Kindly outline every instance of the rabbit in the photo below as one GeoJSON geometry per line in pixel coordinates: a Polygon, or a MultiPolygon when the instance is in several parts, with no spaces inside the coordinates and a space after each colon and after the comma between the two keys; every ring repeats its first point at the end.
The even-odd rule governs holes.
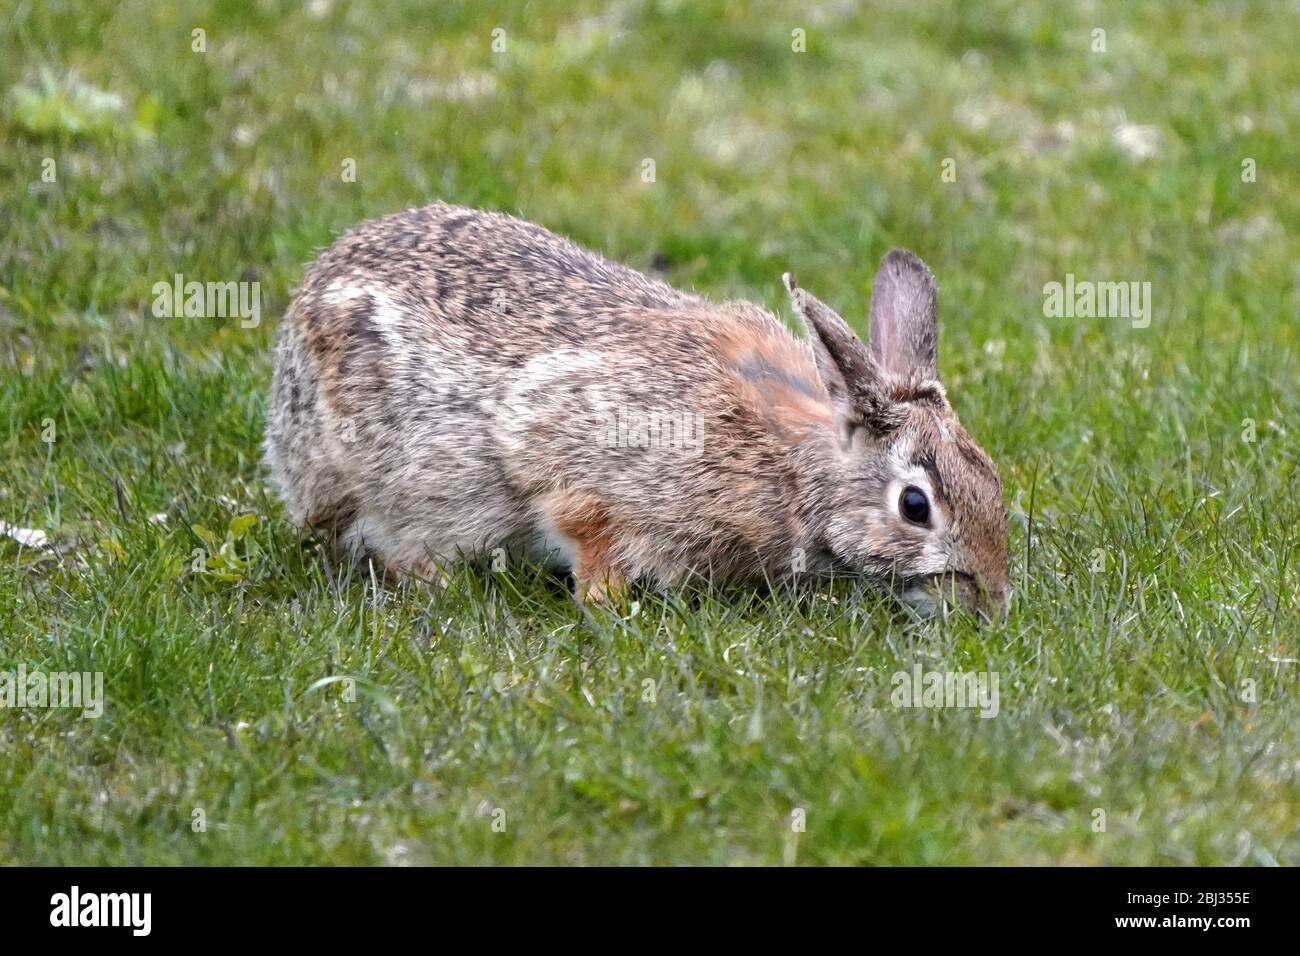
{"type": "Polygon", "coordinates": [[[309,266],[278,330],[265,448],[271,476],[295,524],[327,532],[343,550],[371,556],[398,578],[438,579],[458,557],[520,554],[572,571],[579,601],[612,601],[633,581],[667,590],[696,575],[712,581],[741,583],[845,573],[870,576],[925,616],[953,602],[987,617],[1002,617],[1009,597],[1007,527],[998,469],[960,424],[938,379],[936,291],[932,273],[916,255],[898,248],[885,255],[873,284],[868,347],[840,316],[786,275],[782,278],[808,336],[800,340],[770,311],[745,301],[710,302],[608,260],[536,225],[507,215],[436,203],[363,223],[342,236],[309,266]]]}

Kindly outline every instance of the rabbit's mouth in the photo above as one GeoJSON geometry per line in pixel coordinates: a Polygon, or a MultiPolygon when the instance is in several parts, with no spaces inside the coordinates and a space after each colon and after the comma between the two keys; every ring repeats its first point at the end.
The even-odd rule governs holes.
{"type": "Polygon", "coordinates": [[[940,599],[933,587],[926,585],[932,579],[914,579],[905,584],[898,594],[898,599],[903,605],[923,618],[931,618],[938,612],[940,599]]]}
{"type": "Polygon", "coordinates": [[[904,580],[897,593],[899,601],[910,610],[924,618],[933,617],[945,607],[959,606],[975,614],[982,623],[990,623],[995,617],[1000,617],[1004,601],[992,602],[986,599],[974,576],[961,572],[948,571],[944,573],[915,577],[904,580]]]}

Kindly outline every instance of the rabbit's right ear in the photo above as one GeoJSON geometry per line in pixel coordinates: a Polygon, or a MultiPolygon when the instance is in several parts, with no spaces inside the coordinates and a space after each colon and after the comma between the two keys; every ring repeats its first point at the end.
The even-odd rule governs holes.
{"type": "Polygon", "coordinates": [[[878,431],[890,428],[895,416],[890,414],[890,403],[883,390],[880,371],[868,348],[841,316],[797,284],[792,273],[785,273],[782,278],[795,310],[807,328],[819,375],[836,408],[853,425],[864,424],[878,431]]]}
{"type": "Polygon", "coordinates": [[[870,303],[870,336],[871,352],[878,366],[889,375],[901,379],[937,379],[937,296],[933,274],[921,259],[908,250],[895,248],[883,258],[873,285],[870,303]]]}

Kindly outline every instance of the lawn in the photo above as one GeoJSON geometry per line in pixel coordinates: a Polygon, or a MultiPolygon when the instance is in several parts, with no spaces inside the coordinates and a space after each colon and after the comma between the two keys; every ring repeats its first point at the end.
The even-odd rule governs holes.
{"type": "Polygon", "coordinates": [[[1294,4],[808,3],[534,1],[527,4],[331,2],[15,2],[0,8],[0,522],[46,533],[44,546],[0,536],[0,671],[102,672],[104,711],[0,706],[0,863],[175,864],[291,863],[1300,864],[1300,13],[1294,4]],[[328,562],[286,522],[260,460],[274,328],[307,261],[351,223],[435,198],[513,212],[709,298],[752,298],[792,321],[779,276],[787,269],[863,331],[874,266],[896,244],[922,254],[940,281],[941,367],[956,409],[1003,470],[1017,592],[1007,621],[981,628],[963,614],[919,623],[851,580],[799,591],[639,593],[615,609],[580,609],[560,579],[528,566],[458,570],[446,591],[386,587],[366,570],[328,562]],[[153,286],[174,277],[259,283],[262,319],[156,317],[153,286]],[[1043,286],[1067,279],[1151,282],[1151,321],[1048,316],[1043,286]],[[999,712],[893,706],[894,674],[928,671],[997,674],[999,712]]]}

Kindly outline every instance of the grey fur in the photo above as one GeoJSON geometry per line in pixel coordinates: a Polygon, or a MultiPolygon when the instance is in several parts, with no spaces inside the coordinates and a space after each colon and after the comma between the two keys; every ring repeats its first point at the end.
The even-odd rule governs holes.
{"type": "Polygon", "coordinates": [[[537,226],[503,215],[436,203],[362,224],[338,240],[310,266],[280,328],[265,448],[272,475],[294,522],[333,533],[344,548],[366,549],[396,573],[430,577],[459,556],[516,548],[574,569],[579,595],[597,597],[630,578],[667,588],[697,572],[721,580],[748,580],[849,569],[897,583],[903,594],[952,586],[964,604],[1000,608],[1007,592],[1005,517],[996,470],[957,422],[931,366],[907,366],[935,336],[933,307],[912,315],[906,285],[891,277],[890,326],[909,330],[902,353],[869,351],[837,314],[787,280],[813,344],[799,341],[769,312],[745,301],[713,304],[607,260],[537,226]],[[893,487],[916,476],[935,487],[936,527],[909,526],[898,514],[893,487]]]}

